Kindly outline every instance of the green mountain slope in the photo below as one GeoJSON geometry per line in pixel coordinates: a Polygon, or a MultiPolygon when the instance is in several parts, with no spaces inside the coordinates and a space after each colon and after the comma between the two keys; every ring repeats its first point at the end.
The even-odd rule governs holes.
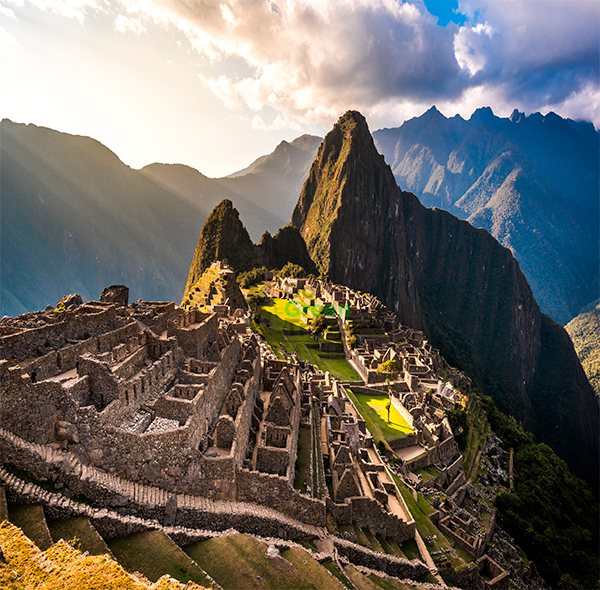
{"type": "Polygon", "coordinates": [[[600,159],[598,134],[591,125],[563,119],[553,113],[543,116],[538,113],[527,117],[517,111],[508,119],[497,118],[489,108],[478,109],[467,122],[458,116],[448,119],[433,107],[423,115],[406,122],[400,128],[379,130],[374,133],[376,144],[390,164],[399,185],[415,193],[426,206],[443,208],[479,227],[483,227],[514,253],[542,309],[562,324],[576,315],[581,307],[597,296],[599,288],[599,206],[598,195],[600,159]]]}
{"type": "Polygon", "coordinates": [[[574,344],[575,349],[577,353],[588,378],[597,395],[600,396],[600,303],[596,300],[589,311],[585,311],[569,322],[565,327],[574,344]]]}
{"type": "Polygon", "coordinates": [[[111,151],[92,139],[65,134],[32,125],[19,125],[4,119],[0,126],[1,140],[0,184],[1,200],[1,285],[0,314],[14,315],[56,303],[64,293],[79,292],[85,300],[96,299],[106,285],[120,283],[130,286],[132,299],[179,299],[190,259],[183,253],[191,251],[197,239],[198,228],[206,217],[202,210],[160,186],[142,174],[124,165],[111,151]]]}
{"type": "Polygon", "coordinates": [[[350,111],[341,118],[322,143],[291,219],[301,232],[320,271],[329,274],[333,281],[374,293],[399,314],[404,323],[424,329],[433,345],[439,347],[446,360],[468,371],[484,391],[491,393],[500,408],[514,416],[550,446],[597,489],[598,457],[598,405],[565,330],[542,314],[514,256],[488,233],[439,209],[426,209],[413,194],[400,191],[383,157],[378,154],[363,116],[350,111]]]}
{"type": "Polygon", "coordinates": [[[302,266],[307,273],[316,273],[316,268],[308,253],[305,242],[295,227],[287,226],[281,229],[273,237],[266,231],[257,246],[253,244],[236,208],[230,200],[225,199],[213,209],[202,228],[189,272],[184,294],[184,300],[190,288],[195,284],[212,262],[225,259],[236,272],[240,273],[264,266],[270,269],[281,269],[288,262],[302,266]]]}

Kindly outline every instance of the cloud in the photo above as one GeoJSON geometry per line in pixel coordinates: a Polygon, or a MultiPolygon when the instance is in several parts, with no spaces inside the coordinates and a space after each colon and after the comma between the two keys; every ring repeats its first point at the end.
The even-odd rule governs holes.
{"type": "Polygon", "coordinates": [[[593,1],[563,1],[549,0],[545,2],[505,0],[462,0],[459,8],[472,18],[471,28],[462,26],[454,38],[460,65],[471,72],[470,86],[480,85],[501,88],[506,100],[524,101],[534,104],[560,105],[575,93],[588,93],[589,85],[599,87],[600,55],[600,3],[593,1]],[[476,34],[476,27],[493,26],[493,35],[476,34]],[[480,65],[473,72],[472,64],[480,65]]]}
{"type": "MultiPolygon", "coordinates": [[[[44,11],[53,12],[62,16],[75,19],[81,23],[83,23],[87,14],[88,10],[103,10],[105,1],[109,0],[27,0],[28,3],[44,11]]],[[[25,0],[5,0],[10,4],[21,7],[25,4],[25,0]]]]}
{"type": "Polygon", "coordinates": [[[0,4],[0,15],[11,19],[16,20],[16,16],[13,10],[7,7],[1,6],[0,4]]]}
{"type": "Polygon", "coordinates": [[[138,35],[146,32],[146,27],[142,23],[140,19],[136,18],[132,18],[119,14],[116,19],[115,24],[115,30],[125,33],[126,32],[132,32],[138,35]]]}
{"type": "Polygon", "coordinates": [[[212,62],[231,56],[242,57],[252,69],[252,75],[238,80],[234,75],[221,74],[205,81],[215,94],[230,108],[243,106],[257,112],[269,105],[287,117],[328,124],[347,108],[368,109],[375,105],[392,99],[400,102],[433,101],[440,96],[459,96],[466,77],[455,58],[453,28],[438,27],[435,19],[426,11],[423,3],[399,3],[394,0],[333,0],[327,1],[281,0],[276,3],[256,0],[200,1],[191,3],[186,0],[146,0],[140,7],[151,19],[155,11],[185,32],[195,50],[212,62]]]}
{"type": "Polygon", "coordinates": [[[288,118],[327,124],[348,107],[381,114],[386,104],[389,112],[411,111],[411,105],[465,103],[475,96],[494,98],[500,108],[511,102],[518,106],[574,104],[592,96],[598,87],[599,63],[598,59],[600,4],[595,1],[566,0],[541,2],[514,0],[461,0],[458,10],[468,17],[464,25],[437,26],[437,19],[428,13],[422,0],[402,2],[389,0],[280,0],[276,3],[264,0],[196,0],[139,0],[138,9],[180,27],[196,51],[213,63],[230,56],[242,57],[252,69],[252,75],[240,79],[225,73],[205,81],[229,108],[247,108],[258,111],[269,105],[288,118]]]}
{"type": "Polygon", "coordinates": [[[255,128],[273,129],[275,125],[319,124],[327,128],[347,108],[359,109],[375,124],[395,124],[436,104],[452,114],[452,107],[465,116],[464,109],[488,104],[497,112],[509,112],[515,107],[527,112],[549,108],[561,113],[578,113],[600,126],[598,107],[600,68],[600,2],[593,0],[459,0],[459,12],[467,17],[462,26],[451,22],[443,28],[427,10],[423,0],[187,0],[12,0],[13,4],[26,2],[82,21],[91,10],[116,10],[115,30],[144,33],[151,24],[180,31],[201,58],[200,79],[229,109],[241,111],[255,128]],[[272,123],[266,124],[264,111],[273,108],[277,114],[272,123]],[[228,64],[245,61],[244,73],[228,64]]]}
{"type": "Polygon", "coordinates": [[[16,37],[11,33],[7,31],[2,27],[0,25],[0,49],[6,52],[11,52],[17,47],[18,43],[16,37]]]}

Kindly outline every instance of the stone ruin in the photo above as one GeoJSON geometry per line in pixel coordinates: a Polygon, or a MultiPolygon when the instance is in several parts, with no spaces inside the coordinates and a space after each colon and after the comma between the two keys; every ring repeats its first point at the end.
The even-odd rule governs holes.
{"type": "MultiPolygon", "coordinates": [[[[415,522],[394,483],[391,472],[342,384],[304,363],[294,365],[266,354],[249,327],[242,309],[228,305],[237,300],[235,277],[225,265],[217,264],[207,271],[210,280],[202,302],[194,295],[180,308],[169,302],[139,301],[129,304],[127,287],[113,286],[104,291],[100,301],[84,303],[73,294],[54,309],[0,320],[0,450],[3,464],[65,488],[69,494],[84,494],[99,507],[106,506],[128,515],[187,526],[254,528],[260,522],[277,523],[279,536],[292,529],[297,534],[326,535],[326,518],[329,511],[340,525],[353,523],[401,543],[415,536],[415,522]],[[311,452],[329,484],[320,495],[315,488],[303,494],[293,489],[300,427],[317,428],[311,452]],[[241,502],[265,508],[241,508],[241,502]]],[[[454,406],[455,388],[436,379],[441,360],[420,334],[403,331],[406,343],[397,338],[376,344],[366,341],[352,358],[357,369],[362,361],[370,376],[375,361],[397,359],[403,368],[403,379],[394,384],[392,399],[416,432],[409,440],[426,449],[429,463],[443,466],[452,482],[461,472],[452,433],[442,410],[454,406]]],[[[309,278],[301,287],[338,306],[349,317],[381,321],[387,336],[401,330],[376,299],[309,278]]],[[[361,550],[346,540],[338,549],[361,559],[361,550]]]]}

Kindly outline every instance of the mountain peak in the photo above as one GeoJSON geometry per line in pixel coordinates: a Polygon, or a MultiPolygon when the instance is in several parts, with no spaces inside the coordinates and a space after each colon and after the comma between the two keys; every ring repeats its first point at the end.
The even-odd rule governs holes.
{"type": "Polygon", "coordinates": [[[478,120],[484,122],[490,121],[495,118],[495,116],[490,106],[485,106],[487,107],[482,107],[475,110],[470,119],[471,120],[478,120]]]}
{"type": "Polygon", "coordinates": [[[238,272],[249,270],[261,264],[254,251],[254,247],[248,233],[239,217],[239,213],[230,199],[224,199],[211,212],[202,228],[190,269],[184,295],[184,300],[190,289],[212,262],[226,258],[234,270],[238,272]]]}
{"type": "Polygon", "coordinates": [[[520,112],[519,110],[515,108],[509,118],[510,121],[514,123],[518,123],[524,120],[525,118],[525,114],[524,112],[520,112]]]}
{"type": "MultiPolygon", "coordinates": [[[[357,111],[349,110],[341,117],[324,139],[320,147],[291,218],[291,223],[300,230],[307,244],[309,252],[321,272],[328,273],[332,255],[331,248],[323,246],[329,243],[329,234],[335,220],[339,217],[341,208],[344,203],[346,213],[351,209],[372,198],[374,191],[367,188],[375,182],[374,175],[379,183],[385,182],[390,187],[395,187],[393,176],[383,157],[377,151],[364,116],[357,111]],[[361,178],[365,189],[356,194],[344,186],[354,186],[361,178]]],[[[333,278],[343,283],[342,277],[333,278]]]]}

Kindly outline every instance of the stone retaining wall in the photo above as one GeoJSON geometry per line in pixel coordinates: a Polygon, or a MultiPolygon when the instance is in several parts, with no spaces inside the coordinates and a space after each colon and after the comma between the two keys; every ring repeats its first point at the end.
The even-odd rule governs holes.
{"type": "Polygon", "coordinates": [[[287,478],[271,474],[266,474],[245,469],[238,469],[236,476],[237,492],[237,499],[241,501],[253,502],[259,504],[269,506],[290,517],[314,526],[322,527],[326,526],[326,510],[324,502],[303,495],[292,487],[287,478]]]}

